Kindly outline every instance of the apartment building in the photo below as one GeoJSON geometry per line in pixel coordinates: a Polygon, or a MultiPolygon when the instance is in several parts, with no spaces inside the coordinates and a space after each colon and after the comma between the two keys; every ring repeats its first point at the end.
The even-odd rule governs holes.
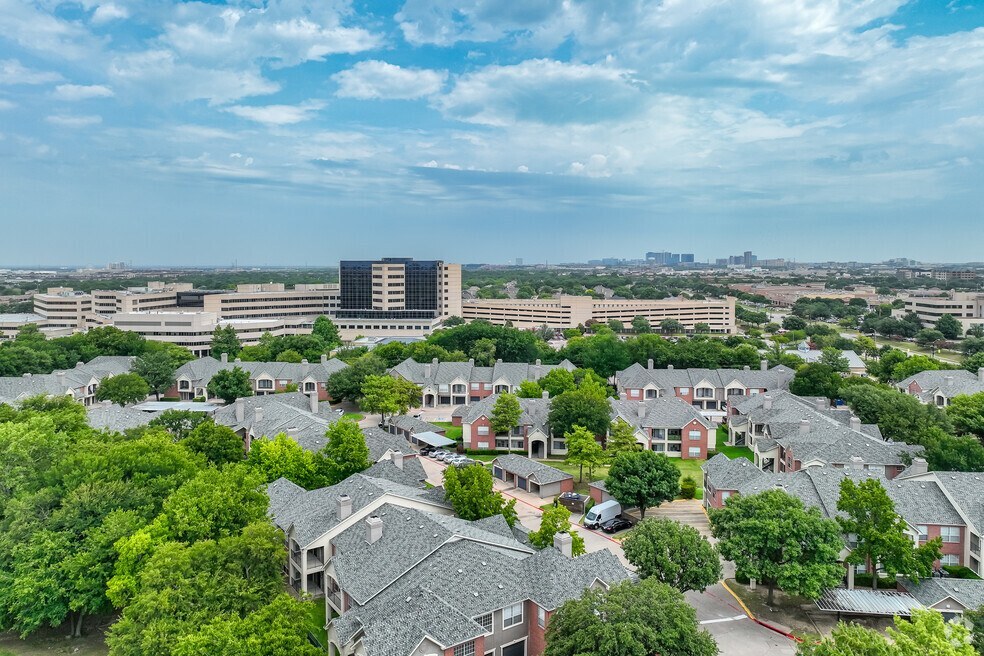
{"type": "Polygon", "coordinates": [[[844,468],[856,464],[887,479],[892,479],[904,470],[908,461],[922,454],[922,447],[884,440],[877,424],[864,424],[847,408],[832,408],[827,399],[800,397],[785,391],[776,391],[747,398],[730,404],[730,414],[728,418],[728,444],[736,446],[746,446],[752,450],[755,465],[766,472],[781,473],[816,467],[844,468]]]}
{"type": "Polygon", "coordinates": [[[896,388],[901,392],[914,396],[923,402],[941,407],[947,407],[954,397],[961,395],[971,395],[984,392],[984,368],[979,368],[976,374],[963,369],[945,370],[930,370],[917,373],[895,384],[896,388]]]}
{"type": "Polygon", "coordinates": [[[960,322],[964,331],[975,325],[984,324],[984,293],[976,292],[947,292],[942,295],[923,294],[916,292],[903,298],[904,304],[903,313],[911,312],[917,315],[924,325],[931,325],[936,323],[941,316],[948,314],[952,316],[960,322]]]}
{"type": "Polygon", "coordinates": [[[480,401],[489,396],[503,392],[515,393],[524,381],[538,381],[554,369],[561,368],[571,371],[577,368],[567,359],[556,365],[545,365],[538,359],[534,364],[522,363],[505,363],[500,359],[491,367],[475,366],[473,358],[466,362],[441,362],[435,358],[429,363],[419,363],[409,358],[389,370],[390,375],[409,381],[421,387],[421,407],[430,408],[446,406],[461,406],[480,401]]]}
{"type": "MultiPolygon", "coordinates": [[[[905,520],[908,534],[917,545],[937,537],[942,539],[942,557],[937,565],[961,565],[969,567],[978,575],[982,574],[981,536],[984,529],[983,493],[984,475],[973,472],[929,472],[925,459],[916,457],[907,469],[893,478],[887,478],[881,470],[867,469],[861,458],[855,458],[845,467],[821,466],[784,473],[764,472],[745,458],[730,459],[720,453],[702,466],[705,475],[703,502],[706,508],[721,508],[730,496],[741,494],[747,495],[778,488],[801,499],[807,506],[816,507],[827,517],[835,517],[841,479],[850,478],[858,482],[874,478],[882,484],[895,506],[896,512],[905,520]]],[[[864,573],[863,565],[847,572],[848,587],[853,587],[854,573],[864,573]]],[[[852,546],[848,535],[847,546],[852,546]]]]}
{"type": "Polygon", "coordinates": [[[497,325],[510,324],[518,328],[528,329],[544,326],[560,329],[573,328],[591,321],[606,323],[611,320],[618,320],[627,325],[637,316],[645,317],[652,325],[658,325],[665,320],[677,320],[689,331],[695,330],[697,324],[706,323],[713,334],[735,334],[735,298],[703,300],[673,299],[657,300],[597,300],[587,296],[562,295],[558,298],[536,299],[472,299],[462,302],[462,317],[468,320],[484,320],[497,325]]]}
{"type": "Polygon", "coordinates": [[[238,285],[235,292],[212,293],[203,296],[203,311],[213,313],[223,320],[236,320],[277,319],[287,317],[314,317],[322,315],[333,316],[339,307],[340,299],[340,289],[338,284],[299,284],[290,289],[286,289],[285,285],[280,283],[238,285]]]}
{"type": "Polygon", "coordinates": [[[740,369],[707,369],[693,368],[677,369],[670,365],[664,369],[655,369],[653,360],[649,359],[646,366],[635,363],[626,369],[616,373],[617,389],[630,401],[646,400],[667,397],[677,397],[696,407],[706,419],[720,423],[726,417],[728,402],[733,399],[740,399],[774,390],[787,389],[795,372],[791,368],[781,365],[769,369],[767,360],[761,360],[758,370],[747,366],[740,369]]]}
{"type": "Polygon", "coordinates": [[[285,392],[289,386],[296,385],[297,391],[323,401],[329,400],[326,388],[328,378],[334,373],[349,366],[342,361],[323,355],[320,362],[311,364],[304,360],[300,363],[268,362],[244,362],[238,359],[231,361],[225,353],[217,359],[207,356],[185,363],[175,371],[175,384],[165,394],[185,400],[208,397],[207,387],[213,376],[219,371],[238,367],[248,372],[253,393],[257,397],[285,392]]]}
{"type": "Polygon", "coordinates": [[[88,407],[96,403],[95,395],[102,380],[107,377],[129,372],[135,358],[131,356],[99,356],[86,363],[78,362],[74,368],[49,374],[25,374],[19,377],[0,377],[0,404],[14,405],[27,398],[38,395],[53,396],[68,396],[88,407]]]}

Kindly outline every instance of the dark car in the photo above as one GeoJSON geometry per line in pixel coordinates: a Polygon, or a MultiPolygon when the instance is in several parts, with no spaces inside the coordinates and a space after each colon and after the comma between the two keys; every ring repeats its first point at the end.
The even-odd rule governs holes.
{"type": "Polygon", "coordinates": [[[617,517],[604,523],[601,527],[604,532],[612,534],[632,527],[632,522],[622,517],[617,517]]]}
{"type": "Polygon", "coordinates": [[[429,456],[434,452],[435,448],[431,446],[426,446],[420,449],[420,454],[424,456],[429,456]]]}

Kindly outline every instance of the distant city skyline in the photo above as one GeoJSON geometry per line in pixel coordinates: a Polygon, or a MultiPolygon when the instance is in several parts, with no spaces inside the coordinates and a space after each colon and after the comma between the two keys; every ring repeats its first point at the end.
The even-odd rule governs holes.
{"type": "Polygon", "coordinates": [[[0,1],[0,261],[11,264],[127,261],[196,266],[223,263],[335,265],[342,258],[374,258],[390,253],[461,262],[569,262],[608,257],[643,257],[647,249],[694,253],[701,262],[751,249],[766,259],[877,261],[903,256],[930,262],[984,260],[984,5],[970,0],[895,0],[777,3],[768,0],[607,3],[585,1],[417,0],[318,3],[294,0],[219,3],[122,0],[32,3],[0,1]]]}

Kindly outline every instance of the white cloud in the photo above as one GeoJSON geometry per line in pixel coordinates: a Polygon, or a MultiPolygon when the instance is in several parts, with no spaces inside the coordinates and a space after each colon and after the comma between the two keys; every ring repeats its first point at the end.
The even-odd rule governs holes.
{"type": "Polygon", "coordinates": [[[15,108],[16,104],[10,101],[4,99],[0,99],[0,110],[9,110],[15,108]]]}
{"type": "Polygon", "coordinates": [[[339,86],[337,96],[361,99],[414,99],[432,95],[440,91],[448,73],[441,71],[412,68],[405,68],[375,59],[358,63],[350,69],[342,71],[331,77],[339,86]]]}
{"type": "Polygon", "coordinates": [[[97,6],[91,18],[91,22],[98,25],[104,24],[115,20],[119,20],[128,18],[130,14],[127,8],[113,3],[105,3],[97,6]]]}
{"type": "Polygon", "coordinates": [[[54,95],[57,99],[69,101],[76,101],[97,98],[104,98],[114,96],[114,92],[108,87],[101,85],[86,85],[62,84],[55,88],[54,95]]]}
{"type": "Polygon", "coordinates": [[[35,85],[46,84],[59,81],[62,79],[61,75],[54,72],[38,71],[29,69],[23,66],[18,60],[12,59],[8,60],[0,60],[0,84],[15,85],[19,84],[28,85],[35,85]]]}
{"type": "Polygon", "coordinates": [[[99,124],[103,121],[99,115],[82,115],[78,116],[70,115],[52,115],[45,118],[48,123],[61,127],[72,128],[81,128],[88,127],[99,124]]]}
{"type": "Polygon", "coordinates": [[[407,41],[415,45],[428,44],[448,46],[460,41],[480,42],[497,40],[512,31],[533,29],[538,25],[549,22],[564,11],[572,3],[561,0],[407,0],[395,17],[407,41]]]}
{"type": "Polygon", "coordinates": [[[235,106],[228,107],[223,110],[237,116],[268,125],[286,125],[299,123],[308,120],[324,107],[324,103],[319,101],[308,101],[299,105],[235,106]]]}

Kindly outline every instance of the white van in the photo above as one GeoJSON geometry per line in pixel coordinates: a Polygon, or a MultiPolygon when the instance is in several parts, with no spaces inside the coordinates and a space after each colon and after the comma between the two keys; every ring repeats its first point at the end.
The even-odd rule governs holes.
{"type": "Polygon", "coordinates": [[[584,527],[591,529],[596,529],[606,522],[619,516],[623,512],[620,505],[614,498],[594,506],[585,514],[584,527]]]}

